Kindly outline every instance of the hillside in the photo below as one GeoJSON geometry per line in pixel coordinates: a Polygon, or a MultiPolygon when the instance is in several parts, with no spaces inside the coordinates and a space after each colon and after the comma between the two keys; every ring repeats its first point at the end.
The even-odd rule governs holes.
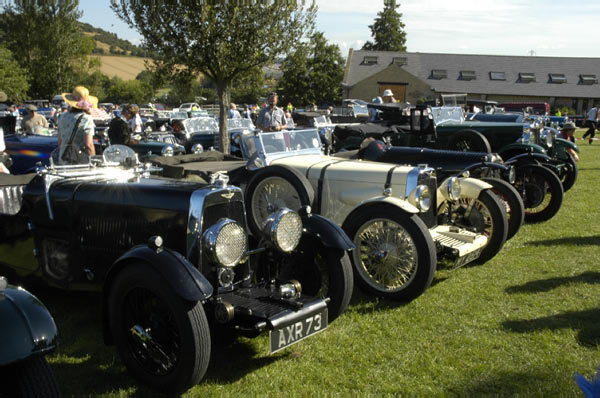
{"type": "Polygon", "coordinates": [[[150,59],[145,58],[126,56],[99,56],[101,63],[100,72],[110,77],[116,76],[125,80],[130,80],[135,79],[138,74],[144,70],[145,70],[144,61],[150,59]]]}

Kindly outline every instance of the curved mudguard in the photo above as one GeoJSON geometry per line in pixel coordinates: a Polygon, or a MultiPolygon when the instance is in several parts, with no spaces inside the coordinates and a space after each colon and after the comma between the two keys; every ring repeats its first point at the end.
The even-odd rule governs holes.
{"type": "Polygon", "coordinates": [[[324,246],[334,248],[345,250],[350,250],[355,248],[354,244],[343,230],[343,229],[329,219],[319,215],[310,214],[302,217],[303,226],[307,234],[320,240],[324,246]]]}
{"type": "Polygon", "coordinates": [[[510,165],[518,162],[527,158],[532,158],[537,161],[541,163],[548,163],[552,160],[551,159],[548,155],[541,153],[524,153],[517,155],[509,159],[504,162],[505,165],[510,165]]]}
{"type": "Polygon", "coordinates": [[[0,329],[0,340],[2,344],[2,350],[0,350],[0,366],[6,365],[26,359],[31,356],[45,354],[55,349],[58,344],[58,332],[57,327],[51,315],[44,305],[34,296],[25,290],[9,285],[4,291],[0,292],[0,318],[2,322],[0,329]]]}
{"type": "MultiPolygon", "coordinates": [[[[460,179],[459,177],[461,189],[461,196],[471,198],[478,198],[481,191],[493,188],[492,185],[479,179],[462,177],[460,179]]],[[[442,182],[437,190],[437,202],[438,206],[447,199],[443,191],[447,188],[447,179],[442,182]]]]}
{"type": "Polygon", "coordinates": [[[507,152],[511,152],[518,151],[524,153],[534,153],[545,154],[546,150],[541,146],[536,144],[528,143],[523,143],[515,142],[517,143],[512,143],[501,148],[497,153],[504,158],[503,154],[507,152]]]}
{"type": "Polygon", "coordinates": [[[180,298],[190,301],[204,301],[213,295],[213,287],[203,274],[190,263],[185,257],[174,251],[165,248],[153,249],[146,245],[138,245],[124,254],[112,265],[107,274],[104,282],[102,303],[103,333],[105,342],[110,345],[112,341],[108,327],[108,310],[107,305],[112,283],[120,271],[132,262],[142,262],[156,271],[162,276],[172,289],[180,298]]]}
{"type": "Polygon", "coordinates": [[[462,170],[460,174],[461,174],[467,171],[470,171],[482,168],[499,169],[503,171],[508,171],[510,167],[503,163],[487,162],[483,162],[481,163],[475,163],[469,166],[462,170]]]}
{"type": "Polygon", "coordinates": [[[555,145],[558,147],[567,148],[575,150],[576,152],[580,152],[579,147],[574,143],[566,139],[562,138],[556,138],[555,141],[555,145]]]}

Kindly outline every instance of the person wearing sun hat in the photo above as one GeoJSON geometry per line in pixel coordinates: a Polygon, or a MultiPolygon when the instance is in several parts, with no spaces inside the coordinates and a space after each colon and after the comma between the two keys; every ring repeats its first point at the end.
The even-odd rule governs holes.
{"type": "MultiPolygon", "coordinates": [[[[556,136],[556,138],[562,138],[574,142],[574,134],[576,129],[576,125],[570,121],[566,121],[560,131],[556,136]]],[[[575,161],[579,161],[579,157],[576,152],[576,151],[571,148],[567,148],[566,151],[572,156],[575,161]]]]}
{"type": "Polygon", "coordinates": [[[62,96],[65,102],[70,106],[70,110],[62,115],[58,121],[58,143],[60,148],[59,159],[62,159],[64,151],[70,141],[77,148],[85,149],[88,155],[95,155],[95,150],[93,140],[95,125],[92,116],[89,114],[91,109],[97,107],[98,102],[98,98],[89,94],[89,90],[82,86],[76,86],[72,93],[63,93],[62,96]]]}

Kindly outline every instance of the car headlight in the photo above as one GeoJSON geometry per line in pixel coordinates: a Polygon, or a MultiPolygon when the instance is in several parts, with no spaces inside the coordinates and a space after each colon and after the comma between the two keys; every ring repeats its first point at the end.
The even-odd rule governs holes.
{"type": "Polygon", "coordinates": [[[202,153],[204,150],[202,145],[200,144],[196,144],[192,146],[191,151],[192,153],[197,154],[202,153]]]}
{"type": "Polygon", "coordinates": [[[461,187],[459,178],[455,177],[451,177],[448,181],[447,190],[448,196],[451,200],[455,201],[459,199],[461,194],[461,187]]]}
{"type": "Polygon", "coordinates": [[[554,142],[554,134],[549,130],[545,130],[545,135],[546,145],[551,148],[554,142]]]}
{"type": "Polygon", "coordinates": [[[279,250],[285,253],[290,253],[299,245],[303,227],[301,218],[296,212],[286,208],[284,208],[275,213],[271,214],[265,223],[263,229],[265,237],[279,250]]]}
{"type": "Polygon", "coordinates": [[[432,201],[432,197],[430,189],[425,185],[418,185],[409,195],[407,199],[409,203],[415,206],[419,211],[424,212],[428,211],[430,209],[432,201]]]}
{"type": "Polygon", "coordinates": [[[523,131],[520,141],[521,140],[522,143],[529,143],[530,140],[531,130],[529,127],[525,127],[524,126],[523,131]]]}
{"type": "Polygon", "coordinates": [[[170,145],[165,145],[161,150],[161,154],[164,156],[173,156],[174,154],[174,150],[172,146],[170,145]]]}
{"type": "Polygon", "coordinates": [[[239,263],[246,254],[248,245],[246,232],[240,224],[228,218],[225,218],[220,220],[205,231],[203,235],[203,245],[211,259],[224,267],[233,267],[239,263]]]}
{"type": "Polygon", "coordinates": [[[510,184],[514,184],[516,180],[516,170],[515,166],[510,166],[508,172],[508,181],[510,184]]]}

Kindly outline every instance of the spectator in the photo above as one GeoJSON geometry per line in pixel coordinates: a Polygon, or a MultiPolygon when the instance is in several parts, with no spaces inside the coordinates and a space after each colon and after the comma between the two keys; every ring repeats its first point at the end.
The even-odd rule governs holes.
{"type": "MultiPolygon", "coordinates": [[[[376,108],[372,107],[368,107],[369,119],[370,122],[375,122],[373,121],[379,120],[379,116],[378,111],[376,108]]],[[[378,96],[372,99],[372,103],[376,104],[380,104],[384,102],[383,101],[381,97],[378,96]]]]}
{"type": "Polygon", "coordinates": [[[82,86],[76,86],[72,93],[62,93],[64,101],[70,106],[70,110],[59,119],[58,124],[58,145],[60,149],[59,155],[59,159],[61,159],[66,148],[69,144],[86,151],[89,156],[95,155],[95,150],[93,140],[95,126],[92,116],[89,114],[92,107],[97,107],[98,98],[90,95],[88,89],[82,86]]]}
{"type": "Polygon", "coordinates": [[[253,113],[250,106],[247,104],[245,104],[244,109],[244,110],[243,114],[245,119],[252,119],[252,115],[253,113]]]}
{"type": "Polygon", "coordinates": [[[241,118],[241,116],[239,112],[235,103],[231,103],[228,115],[229,119],[240,118],[241,118]]]}
{"type": "MultiPolygon", "coordinates": [[[[561,138],[566,139],[574,143],[574,134],[576,127],[574,123],[570,121],[568,121],[563,124],[561,131],[557,134],[557,138],[561,138]]],[[[579,158],[575,150],[571,148],[567,148],[566,151],[572,156],[575,161],[579,161],[579,158]]]]}
{"type": "Polygon", "coordinates": [[[383,93],[383,102],[386,103],[396,103],[396,101],[391,90],[390,89],[386,89],[383,93]]]}
{"type": "Polygon", "coordinates": [[[119,115],[114,115],[116,116],[110,123],[108,130],[109,138],[111,145],[119,144],[122,145],[128,145],[137,143],[137,141],[131,138],[131,129],[128,122],[136,116],[136,107],[133,105],[125,105],[121,113],[125,120],[119,115]]]}
{"type": "Polygon", "coordinates": [[[37,107],[31,103],[26,106],[27,111],[27,115],[22,119],[21,127],[24,133],[31,134],[34,132],[36,126],[40,126],[47,129],[49,127],[48,122],[44,116],[37,113],[37,107]]]}
{"type": "Polygon", "coordinates": [[[595,104],[594,107],[589,110],[587,114],[586,127],[587,125],[588,129],[584,134],[582,138],[585,139],[589,134],[589,144],[591,145],[593,141],[595,135],[595,131],[597,127],[598,119],[599,115],[598,104],[595,104]]]}
{"type": "Polygon", "coordinates": [[[135,105],[132,104],[128,105],[130,112],[133,112],[134,114],[132,118],[128,119],[128,123],[132,132],[135,134],[141,134],[142,132],[142,121],[140,116],[139,115],[139,108],[135,105]]]}
{"type": "Polygon", "coordinates": [[[281,108],[277,107],[278,97],[276,92],[270,93],[268,98],[269,106],[262,109],[259,114],[257,120],[257,127],[264,131],[279,131],[286,128],[286,120],[284,111],[281,108]]]}

